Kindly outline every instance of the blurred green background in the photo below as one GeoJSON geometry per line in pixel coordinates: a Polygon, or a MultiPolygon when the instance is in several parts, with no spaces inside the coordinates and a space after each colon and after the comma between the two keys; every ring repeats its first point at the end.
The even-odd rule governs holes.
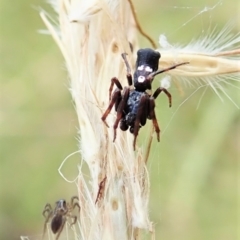
{"type": "MultiPolygon", "coordinates": [[[[22,236],[29,236],[29,239],[40,239],[43,226],[42,210],[46,202],[54,203],[59,198],[69,198],[77,192],[74,184],[67,183],[62,179],[57,170],[64,158],[78,149],[77,134],[78,125],[72,101],[68,89],[69,83],[63,59],[51,36],[38,34],[38,30],[46,29],[39,16],[37,8],[42,7],[51,12],[50,8],[44,1],[36,0],[7,1],[0,0],[0,77],[1,85],[0,100],[1,106],[0,141],[0,154],[1,158],[0,169],[0,201],[1,205],[0,218],[0,239],[9,240],[18,239],[22,236]]],[[[239,174],[240,141],[239,110],[225,96],[223,103],[211,89],[201,98],[204,89],[200,89],[178,109],[182,101],[190,96],[194,89],[184,88],[184,96],[180,96],[178,89],[174,85],[170,90],[173,96],[173,108],[169,110],[164,95],[157,99],[158,118],[163,131],[161,145],[155,142],[148,165],[150,170],[151,186],[150,211],[151,219],[155,224],[157,239],[208,239],[214,240],[239,239],[239,195],[239,188],[238,184],[239,174]]],[[[239,0],[217,1],[210,0],[199,3],[191,1],[135,1],[136,10],[143,28],[157,41],[159,34],[165,33],[171,43],[188,43],[193,38],[205,33],[208,27],[218,25],[220,30],[233,16],[236,21],[235,33],[239,32],[240,28],[239,14],[240,10],[239,0]],[[211,10],[201,13],[204,7],[212,7],[218,5],[211,10]]],[[[77,174],[77,166],[80,156],[74,155],[64,167],[64,172],[69,179],[74,179],[77,174]]],[[[233,100],[240,106],[239,88],[231,87],[226,90],[233,100]]],[[[149,46],[148,42],[140,36],[140,47],[149,46]]],[[[149,125],[139,135],[146,136],[149,125]]]]}

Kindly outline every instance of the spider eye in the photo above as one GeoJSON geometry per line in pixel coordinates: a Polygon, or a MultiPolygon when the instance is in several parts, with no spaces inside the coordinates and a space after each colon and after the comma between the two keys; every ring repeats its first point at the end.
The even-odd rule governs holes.
{"type": "Polygon", "coordinates": [[[137,70],[143,71],[142,70],[144,69],[144,65],[140,65],[142,66],[138,66],[137,70]]]}
{"type": "Polygon", "coordinates": [[[142,83],[143,82],[145,81],[145,77],[143,76],[139,76],[138,78],[138,82],[142,83]]]}
{"type": "Polygon", "coordinates": [[[146,66],[145,69],[145,71],[150,72],[152,72],[154,70],[148,66],[146,66]]]}

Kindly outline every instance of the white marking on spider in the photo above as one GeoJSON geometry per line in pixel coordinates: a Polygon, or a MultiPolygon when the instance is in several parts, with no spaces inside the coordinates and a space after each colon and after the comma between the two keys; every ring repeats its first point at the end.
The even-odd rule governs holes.
{"type": "Polygon", "coordinates": [[[154,70],[148,66],[146,66],[145,69],[145,71],[150,72],[152,72],[154,70]]]}
{"type": "Polygon", "coordinates": [[[139,76],[138,78],[138,82],[140,82],[140,83],[145,81],[146,78],[143,76],[139,76]]]}
{"type": "Polygon", "coordinates": [[[140,71],[144,69],[144,65],[142,65],[138,67],[137,70],[141,70],[140,71]]]}

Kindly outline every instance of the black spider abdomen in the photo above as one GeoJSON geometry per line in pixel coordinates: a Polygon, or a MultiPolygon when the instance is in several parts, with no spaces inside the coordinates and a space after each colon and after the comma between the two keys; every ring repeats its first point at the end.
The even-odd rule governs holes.
{"type": "Polygon", "coordinates": [[[129,114],[130,112],[134,114],[137,114],[139,104],[141,97],[144,93],[143,92],[139,92],[135,90],[134,90],[130,92],[129,97],[127,103],[127,110],[129,114]]]}
{"type": "Polygon", "coordinates": [[[141,92],[134,90],[130,92],[129,96],[125,110],[125,114],[124,121],[126,124],[126,125],[130,126],[130,132],[132,132],[134,127],[134,122],[135,124],[136,117],[139,107],[140,101],[142,96],[146,94],[145,92],[141,92]]]}

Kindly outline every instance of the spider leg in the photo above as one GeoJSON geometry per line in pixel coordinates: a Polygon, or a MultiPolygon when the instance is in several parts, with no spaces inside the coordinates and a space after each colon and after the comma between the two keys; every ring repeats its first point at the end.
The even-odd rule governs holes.
{"type": "Polygon", "coordinates": [[[117,78],[115,77],[114,76],[111,80],[111,83],[109,89],[109,102],[111,99],[112,91],[114,84],[116,85],[118,89],[123,90],[123,88],[121,84],[117,78]]]}
{"type": "Polygon", "coordinates": [[[75,199],[78,200],[79,200],[78,196],[75,196],[71,197],[71,203],[73,203],[75,199]]]}
{"type": "Polygon", "coordinates": [[[123,59],[127,69],[127,76],[126,74],[127,78],[129,87],[130,86],[132,86],[132,78],[131,69],[128,61],[126,57],[127,54],[126,53],[122,53],[121,55],[123,59]]]}
{"type": "Polygon", "coordinates": [[[80,212],[81,207],[80,209],[80,206],[78,202],[76,202],[72,205],[72,209],[75,209],[77,206],[80,212]]]}
{"type": "Polygon", "coordinates": [[[149,115],[149,98],[148,96],[144,96],[146,97],[146,102],[145,100],[143,104],[142,108],[143,106],[143,111],[140,118],[140,122],[141,126],[144,126],[146,123],[147,119],[149,115]]]}
{"type": "Polygon", "coordinates": [[[159,143],[160,139],[160,130],[156,117],[154,107],[155,109],[155,101],[153,97],[152,96],[149,100],[149,106],[150,104],[149,108],[150,106],[149,111],[149,119],[151,119],[153,123],[154,128],[157,135],[157,139],[159,143]]]}
{"type": "Polygon", "coordinates": [[[72,216],[68,216],[71,217],[73,219],[72,224],[71,222],[70,227],[76,223],[77,221],[77,216],[73,215],[70,215],[72,216]]]}
{"type": "Polygon", "coordinates": [[[74,206],[75,205],[74,200],[78,201],[76,203],[80,202],[79,201],[79,200],[78,196],[73,196],[71,199],[71,206],[74,206]]]}
{"type": "Polygon", "coordinates": [[[167,90],[167,89],[160,87],[156,89],[152,96],[155,100],[162,91],[167,95],[167,96],[169,100],[169,107],[173,106],[172,105],[172,99],[171,95],[167,90]]]}
{"type": "Polygon", "coordinates": [[[79,198],[77,196],[73,196],[71,199],[70,205],[68,211],[70,210],[71,211],[75,209],[77,207],[80,213],[81,206],[80,208],[79,202],[79,198]],[[75,199],[77,202],[74,202],[75,199]]]}
{"type": "Polygon", "coordinates": [[[43,212],[42,213],[45,218],[44,226],[43,230],[42,239],[43,239],[46,232],[47,224],[50,218],[52,217],[53,213],[51,205],[49,203],[47,204],[46,204],[43,212]],[[47,216],[46,214],[47,212],[47,216]]]}
{"type": "Polygon", "coordinates": [[[164,69],[160,70],[158,70],[148,75],[147,79],[148,79],[152,82],[155,76],[164,72],[172,70],[182,65],[189,64],[189,62],[181,62],[183,63],[176,64],[164,69]]]}
{"type": "Polygon", "coordinates": [[[49,214],[52,210],[52,208],[50,204],[48,203],[47,203],[44,208],[43,212],[42,213],[45,218],[49,217],[44,214],[47,213],[48,213],[49,216],[49,214]]]}
{"type": "Polygon", "coordinates": [[[113,94],[109,105],[105,112],[101,118],[104,123],[105,123],[107,127],[109,127],[105,120],[106,120],[107,117],[111,110],[113,106],[117,101],[118,103],[120,98],[121,100],[121,91],[120,89],[116,89],[113,94]]]}
{"type": "Polygon", "coordinates": [[[140,126],[140,123],[144,122],[144,117],[145,119],[145,124],[146,122],[147,114],[146,110],[147,103],[149,100],[148,96],[146,95],[142,95],[140,101],[136,116],[136,118],[134,124],[134,128],[133,132],[134,138],[133,145],[134,151],[135,149],[136,141],[138,134],[140,126]]]}
{"type": "Polygon", "coordinates": [[[123,112],[128,100],[129,96],[130,88],[126,87],[125,87],[123,91],[122,98],[122,100],[121,100],[117,109],[117,116],[113,126],[114,130],[114,135],[113,142],[115,141],[116,137],[116,130],[118,126],[119,122],[122,118],[123,112]]]}

